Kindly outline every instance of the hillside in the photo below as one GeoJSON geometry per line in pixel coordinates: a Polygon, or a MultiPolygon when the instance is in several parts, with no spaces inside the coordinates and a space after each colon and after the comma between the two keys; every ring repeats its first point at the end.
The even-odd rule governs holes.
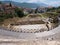
{"type": "Polygon", "coordinates": [[[10,2],[14,5],[21,7],[32,8],[43,7],[41,6],[46,7],[48,6],[48,5],[41,2],[39,3],[28,3],[24,2],[22,3],[11,1],[1,1],[4,3],[10,3],[10,2]]]}

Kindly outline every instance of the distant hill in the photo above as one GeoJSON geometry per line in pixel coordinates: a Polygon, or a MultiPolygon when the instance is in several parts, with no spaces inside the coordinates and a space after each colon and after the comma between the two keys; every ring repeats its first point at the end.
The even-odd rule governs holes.
{"type": "Polygon", "coordinates": [[[10,2],[15,5],[17,6],[29,8],[35,8],[43,6],[44,7],[49,6],[46,4],[42,3],[36,4],[38,3],[24,3],[26,2],[22,3],[11,1],[1,1],[4,3],[10,3],[10,2]]]}

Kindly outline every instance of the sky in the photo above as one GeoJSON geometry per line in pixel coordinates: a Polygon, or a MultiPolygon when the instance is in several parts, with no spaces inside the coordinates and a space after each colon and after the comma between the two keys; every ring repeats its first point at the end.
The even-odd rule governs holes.
{"type": "MultiPolygon", "coordinates": [[[[40,3],[40,2],[53,6],[60,6],[60,0],[12,0],[10,1],[22,2],[33,3],[40,3]]],[[[7,1],[8,1],[9,0],[7,0],[7,1]]]]}

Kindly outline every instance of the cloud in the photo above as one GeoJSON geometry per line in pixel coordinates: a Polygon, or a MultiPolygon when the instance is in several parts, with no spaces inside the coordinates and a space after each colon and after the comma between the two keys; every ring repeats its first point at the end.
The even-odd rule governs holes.
{"type": "Polygon", "coordinates": [[[49,5],[56,6],[60,5],[60,0],[13,0],[11,1],[22,2],[34,3],[40,3],[41,2],[49,5]]]}
{"type": "Polygon", "coordinates": [[[22,2],[34,3],[42,2],[46,0],[17,0],[19,1],[15,0],[11,0],[13,1],[22,2]]]}
{"type": "Polygon", "coordinates": [[[45,3],[49,5],[56,6],[60,6],[60,0],[56,0],[58,1],[48,1],[43,3],[45,3]],[[48,4],[48,2],[49,2],[49,3],[48,4]]]}

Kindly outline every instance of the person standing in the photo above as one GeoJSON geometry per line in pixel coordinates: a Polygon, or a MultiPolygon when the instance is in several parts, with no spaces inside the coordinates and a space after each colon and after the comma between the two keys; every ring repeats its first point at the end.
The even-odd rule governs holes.
{"type": "Polygon", "coordinates": [[[46,26],[48,29],[49,32],[49,25],[48,24],[50,23],[46,22],[46,26]]]}

